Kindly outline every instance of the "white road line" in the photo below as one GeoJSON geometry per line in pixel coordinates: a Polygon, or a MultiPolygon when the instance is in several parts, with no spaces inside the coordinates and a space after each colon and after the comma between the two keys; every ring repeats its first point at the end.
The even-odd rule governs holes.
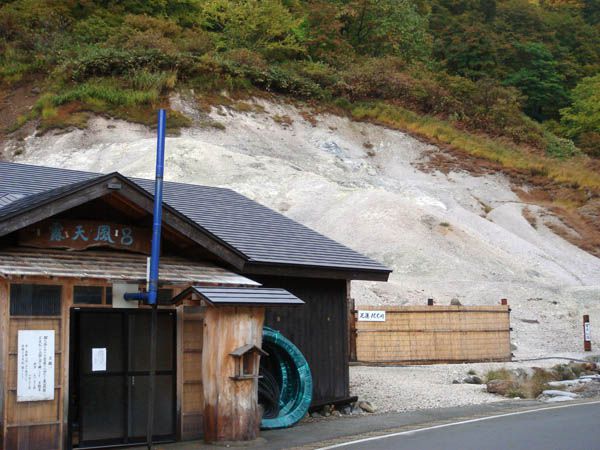
{"type": "Polygon", "coordinates": [[[420,432],[444,428],[460,425],[490,420],[505,417],[520,415],[537,412],[558,409],[596,404],[600,404],[600,401],[593,401],[591,402],[587,402],[541,408],[530,410],[514,412],[496,415],[450,423],[400,432],[393,433],[341,443],[316,449],[317,450],[326,450],[344,447],[392,437],[415,434],[420,432]]]}

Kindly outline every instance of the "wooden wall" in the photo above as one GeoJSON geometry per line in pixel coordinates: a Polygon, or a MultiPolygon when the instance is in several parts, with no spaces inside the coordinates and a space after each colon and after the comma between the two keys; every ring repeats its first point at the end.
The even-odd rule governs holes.
{"type": "Polygon", "coordinates": [[[505,304],[495,306],[429,306],[363,307],[357,306],[356,310],[386,310],[386,322],[355,321],[357,361],[368,363],[407,364],[421,364],[451,362],[506,361],[511,360],[510,337],[510,309],[505,304]]]}
{"type": "MultiPolygon", "coordinates": [[[[54,284],[62,286],[61,313],[57,316],[9,316],[10,280],[0,279],[0,450],[54,450],[67,448],[69,392],[69,378],[70,310],[73,306],[73,287],[85,285],[110,286],[107,280],[87,280],[67,278],[20,277],[11,282],[22,283],[54,284]],[[17,335],[19,329],[55,329],[55,397],[53,401],[16,402],[17,356],[17,335]]],[[[202,391],[201,364],[202,352],[203,313],[194,307],[179,306],[177,310],[177,412],[178,422],[177,435],[181,440],[201,438],[202,432],[204,401],[202,391]]],[[[175,295],[182,290],[183,286],[164,286],[174,290],[175,295]]],[[[111,305],[89,305],[95,308],[111,308],[111,305]]],[[[87,308],[82,304],[76,304],[80,308],[87,308]]]]}
{"type": "MultiPolygon", "coordinates": [[[[231,306],[207,307],[204,328],[204,342],[211,351],[203,354],[202,367],[202,378],[204,382],[205,413],[204,440],[210,443],[222,441],[252,441],[258,437],[261,416],[258,404],[258,377],[252,376],[239,378],[236,359],[231,353],[242,346],[251,345],[261,348],[262,342],[262,332],[264,320],[264,307],[231,306]]],[[[257,375],[259,365],[257,360],[255,366],[257,375]]]]}
{"type": "Polygon", "coordinates": [[[19,283],[35,282],[48,285],[62,285],[62,304],[60,316],[9,316],[10,283],[6,280],[0,280],[0,321],[3,327],[2,338],[2,386],[4,393],[2,428],[4,449],[10,450],[53,450],[62,447],[62,435],[66,432],[66,422],[68,402],[68,352],[69,342],[68,323],[69,307],[72,303],[72,281],[40,278],[18,279],[19,283]],[[20,329],[55,330],[55,395],[53,401],[18,402],[16,397],[17,371],[17,336],[20,329]]]}
{"type": "Polygon", "coordinates": [[[178,410],[180,414],[180,440],[200,439],[203,434],[203,418],[204,404],[202,374],[203,326],[204,313],[201,308],[192,306],[179,306],[178,311],[178,350],[178,362],[178,410]]]}
{"type": "Polygon", "coordinates": [[[307,359],[313,376],[313,405],[346,398],[349,396],[348,335],[348,325],[346,303],[346,280],[336,280],[281,277],[266,277],[253,277],[266,287],[277,287],[287,289],[307,304],[301,306],[266,308],[265,325],[279,331],[297,346],[307,359]]]}

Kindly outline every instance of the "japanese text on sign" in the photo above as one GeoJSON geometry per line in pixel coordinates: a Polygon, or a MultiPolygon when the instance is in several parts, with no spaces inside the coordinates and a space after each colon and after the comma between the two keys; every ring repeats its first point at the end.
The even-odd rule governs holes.
{"type": "Polygon", "coordinates": [[[18,345],[17,394],[17,402],[52,400],[54,399],[55,330],[18,330],[18,345]]]}
{"type": "Polygon", "coordinates": [[[591,341],[591,331],[590,322],[585,322],[584,325],[584,340],[587,341],[591,341]]]}
{"type": "Polygon", "coordinates": [[[358,310],[358,321],[384,322],[385,322],[386,318],[386,311],[376,311],[358,310]]]}
{"type": "Polygon", "coordinates": [[[101,221],[79,220],[64,219],[58,220],[52,219],[24,229],[19,232],[19,240],[21,245],[45,248],[65,248],[75,250],[81,250],[93,247],[107,246],[109,247],[143,253],[149,253],[151,236],[150,230],[127,225],[101,221]]]}

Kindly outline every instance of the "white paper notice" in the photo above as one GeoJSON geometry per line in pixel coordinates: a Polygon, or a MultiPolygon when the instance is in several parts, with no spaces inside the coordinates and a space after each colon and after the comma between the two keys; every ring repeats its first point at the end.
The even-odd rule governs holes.
{"type": "Polygon", "coordinates": [[[17,378],[17,402],[54,400],[55,348],[55,330],[18,330],[18,351],[17,357],[18,361],[17,378]]]}
{"type": "Polygon", "coordinates": [[[92,348],[92,372],[102,371],[106,371],[106,348],[92,348]]]}

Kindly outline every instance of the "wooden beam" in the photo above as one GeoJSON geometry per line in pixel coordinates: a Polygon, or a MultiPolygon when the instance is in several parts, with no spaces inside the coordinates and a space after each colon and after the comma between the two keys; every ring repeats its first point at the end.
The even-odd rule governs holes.
{"type": "Polygon", "coordinates": [[[60,198],[17,215],[4,221],[0,225],[0,237],[37,222],[56,215],[62,212],[103,196],[111,192],[106,185],[115,180],[109,179],[102,183],[91,186],[83,190],[61,196],[60,198]]]}
{"type": "Polygon", "coordinates": [[[293,265],[285,266],[252,262],[249,262],[245,264],[241,273],[245,275],[249,275],[253,274],[260,275],[284,276],[310,278],[338,279],[355,280],[384,281],[388,280],[390,272],[348,269],[337,269],[322,267],[292,266],[293,265]]]}

